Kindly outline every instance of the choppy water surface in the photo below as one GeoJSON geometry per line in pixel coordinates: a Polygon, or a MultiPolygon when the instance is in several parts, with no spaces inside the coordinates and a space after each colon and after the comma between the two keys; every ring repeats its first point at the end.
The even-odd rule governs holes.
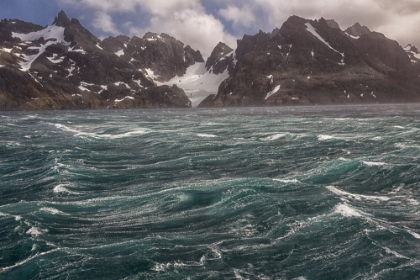
{"type": "Polygon", "coordinates": [[[44,112],[0,113],[0,279],[309,279],[420,279],[420,105],[399,105],[395,106],[317,107],[162,110],[44,112]]]}

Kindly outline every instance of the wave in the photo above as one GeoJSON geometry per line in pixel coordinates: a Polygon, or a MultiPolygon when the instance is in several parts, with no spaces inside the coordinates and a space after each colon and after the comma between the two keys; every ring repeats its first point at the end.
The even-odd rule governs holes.
{"type": "Polygon", "coordinates": [[[69,127],[62,124],[53,124],[58,128],[68,132],[74,133],[74,136],[85,136],[97,139],[118,139],[127,138],[135,136],[147,134],[149,131],[146,129],[142,128],[127,132],[119,134],[102,134],[86,132],[77,130],[69,127]]]}
{"type": "Polygon", "coordinates": [[[300,183],[300,181],[296,179],[273,179],[273,181],[276,181],[284,183],[300,183]]]}
{"type": "Polygon", "coordinates": [[[418,234],[410,230],[408,230],[406,231],[414,237],[414,238],[419,239],[420,239],[420,234],[418,234]]]}
{"type": "Polygon", "coordinates": [[[270,135],[270,136],[263,138],[260,139],[263,141],[272,141],[277,140],[286,136],[286,134],[279,133],[279,134],[270,135]]]}
{"type": "Polygon", "coordinates": [[[14,265],[2,268],[0,268],[0,272],[5,272],[17,267],[18,267],[25,264],[30,261],[37,258],[60,250],[62,249],[57,248],[50,251],[41,253],[34,254],[36,255],[31,256],[26,259],[19,262],[14,265]]]}
{"type": "Polygon", "coordinates": [[[383,162],[378,162],[366,161],[362,161],[362,163],[368,166],[384,166],[388,165],[387,163],[383,162]]]}
{"type": "Polygon", "coordinates": [[[39,209],[41,210],[40,211],[48,213],[54,215],[67,215],[67,214],[57,209],[50,207],[43,207],[39,209]]]}
{"type": "Polygon", "coordinates": [[[345,217],[361,217],[363,216],[360,212],[355,209],[344,203],[342,204],[338,204],[335,208],[334,213],[336,213],[340,214],[345,217]]]}
{"type": "Polygon", "coordinates": [[[318,140],[321,141],[325,141],[333,139],[340,139],[336,137],[335,136],[327,135],[318,135],[318,140]]]}
{"type": "Polygon", "coordinates": [[[342,197],[344,197],[356,200],[364,200],[383,201],[389,201],[390,199],[389,197],[381,196],[373,196],[357,194],[350,193],[339,189],[334,187],[335,186],[327,186],[326,188],[332,192],[342,197]]]}
{"type": "Polygon", "coordinates": [[[42,229],[38,227],[32,226],[26,233],[35,237],[36,237],[43,234],[47,232],[47,230],[42,229]]]}
{"type": "Polygon", "coordinates": [[[70,190],[65,187],[66,186],[70,186],[65,184],[60,184],[55,187],[54,186],[53,192],[56,193],[63,193],[74,194],[78,194],[80,193],[76,192],[70,190]]]}
{"type": "Polygon", "coordinates": [[[201,133],[197,134],[198,137],[207,138],[215,138],[219,137],[219,136],[212,134],[201,133]]]}

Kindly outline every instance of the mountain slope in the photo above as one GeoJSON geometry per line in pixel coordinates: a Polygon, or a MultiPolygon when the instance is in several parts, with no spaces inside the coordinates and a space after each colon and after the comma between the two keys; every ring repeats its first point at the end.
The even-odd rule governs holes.
{"type": "Polygon", "coordinates": [[[260,32],[253,36],[246,36],[238,42],[236,53],[237,62],[230,76],[220,86],[217,96],[210,96],[199,105],[203,106],[244,106],[291,105],[368,103],[419,102],[420,79],[413,71],[413,67],[406,53],[399,44],[378,33],[368,31],[364,28],[354,28],[344,32],[330,21],[323,19],[314,21],[292,16],[279,29],[269,33],[260,32]]]}
{"type": "Polygon", "coordinates": [[[147,77],[132,64],[113,53],[105,50],[102,46],[102,42],[81,25],[76,19],[69,20],[64,12],[60,12],[52,25],[44,28],[26,23],[19,22],[19,26],[13,29],[8,26],[17,24],[7,22],[0,25],[0,33],[3,39],[0,43],[0,109],[7,110],[77,109],[92,108],[125,108],[130,105],[134,107],[190,107],[190,102],[182,90],[176,87],[168,87],[156,88],[156,84],[147,77]],[[157,94],[163,90],[166,94],[153,96],[152,92],[157,94]],[[167,98],[168,93],[171,98],[167,98]]]}

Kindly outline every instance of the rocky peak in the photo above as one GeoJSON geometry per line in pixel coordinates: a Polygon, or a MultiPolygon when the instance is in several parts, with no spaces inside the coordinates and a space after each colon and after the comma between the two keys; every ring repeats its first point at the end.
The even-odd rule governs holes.
{"type": "Polygon", "coordinates": [[[354,26],[348,27],[345,31],[346,33],[352,36],[357,37],[371,33],[370,29],[367,27],[362,25],[358,22],[353,25],[354,26]]]}
{"type": "Polygon", "coordinates": [[[259,33],[253,36],[248,35],[244,35],[243,38],[237,41],[236,57],[239,59],[240,58],[249,52],[257,50],[260,47],[265,44],[271,39],[270,35],[260,30],[259,33]]]}
{"type": "Polygon", "coordinates": [[[61,10],[58,15],[55,19],[53,23],[53,25],[61,26],[62,27],[66,27],[70,25],[71,23],[70,19],[67,17],[66,13],[62,10],[61,10]]]}
{"type": "Polygon", "coordinates": [[[120,36],[114,37],[111,36],[102,40],[101,45],[107,51],[115,53],[122,50],[126,48],[126,45],[130,42],[130,38],[126,36],[122,35],[118,35],[120,36]]]}
{"type": "Polygon", "coordinates": [[[416,46],[414,46],[410,44],[408,44],[405,48],[404,46],[404,50],[407,52],[413,52],[417,54],[419,53],[419,52],[416,46]]]}
{"type": "Polygon", "coordinates": [[[210,56],[207,60],[206,65],[206,69],[208,70],[213,66],[214,66],[225,56],[233,51],[233,49],[221,42],[218,43],[218,44],[213,50],[210,56]]]}
{"type": "Polygon", "coordinates": [[[162,82],[167,81],[176,76],[183,76],[185,73],[187,68],[197,62],[204,62],[200,52],[193,50],[190,46],[184,47],[184,43],[164,33],[160,34],[148,32],[141,38],[134,36],[127,45],[126,49],[124,51],[124,59],[126,59],[138,69],[143,69],[148,76],[153,80],[157,80],[162,82]]]}
{"type": "Polygon", "coordinates": [[[417,74],[417,75],[420,74],[420,53],[416,46],[409,44],[404,48],[404,49],[411,62],[411,63],[417,74]]]}
{"type": "Polygon", "coordinates": [[[186,65],[189,66],[194,64],[197,62],[204,62],[204,60],[199,50],[195,51],[191,46],[187,45],[184,49],[184,53],[185,61],[186,65]]]}
{"type": "Polygon", "coordinates": [[[330,19],[331,20],[326,20],[327,23],[329,27],[337,29],[340,29],[340,27],[338,23],[334,20],[330,19]]]}
{"type": "Polygon", "coordinates": [[[270,35],[271,38],[275,37],[279,32],[281,30],[279,28],[275,28],[275,30],[274,28],[270,35]]]}

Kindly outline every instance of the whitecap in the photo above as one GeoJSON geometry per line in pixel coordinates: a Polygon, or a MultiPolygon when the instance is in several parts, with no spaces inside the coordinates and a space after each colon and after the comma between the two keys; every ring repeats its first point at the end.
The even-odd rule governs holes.
{"type": "Polygon", "coordinates": [[[39,209],[41,210],[39,211],[41,211],[54,215],[65,215],[65,213],[57,209],[49,207],[43,207],[39,209]]]}
{"type": "Polygon", "coordinates": [[[173,263],[169,263],[169,262],[165,264],[163,263],[155,263],[155,266],[151,269],[157,272],[163,272],[170,268],[178,268],[187,266],[187,265],[181,262],[177,261],[173,263]]]}
{"type": "Polygon", "coordinates": [[[362,163],[368,166],[386,166],[387,164],[388,163],[382,162],[378,162],[366,161],[362,161],[362,163]]]}
{"type": "Polygon", "coordinates": [[[212,134],[211,134],[200,133],[196,135],[199,137],[206,138],[214,138],[219,137],[219,136],[212,134]]]}
{"type": "Polygon", "coordinates": [[[411,259],[407,257],[398,253],[398,252],[392,250],[386,247],[381,247],[389,254],[391,254],[399,258],[409,259],[411,259]]]}
{"type": "Polygon", "coordinates": [[[56,127],[68,132],[71,132],[75,134],[75,136],[87,136],[92,138],[101,139],[117,139],[126,138],[138,135],[143,135],[149,132],[148,131],[147,129],[142,129],[142,128],[127,132],[119,134],[104,134],[90,133],[82,131],[77,130],[61,124],[54,124],[56,127]]]}
{"type": "Polygon", "coordinates": [[[329,135],[318,135],[318,140],[321,141],[325,141],[333,139],[337,139],[336,137],[329,135]]]}
{"type": "Polygon", "coordinates": [[[348,205],[346,204],[338,204],[335,208],[334,213],[336,213],[340,214],[345,217],[362,217],[363,215],[359,213],[359,212],[348,205]]]}
{"type": "Polygon", "coordinates": [[[54,186],[53,192],[56,193],[62,193],[75,194],[79,194],[79,193],[71,191],[64,186],[69,186],[65,184],[60,184],[55,187],[54,186]]]}
{"type": "Polygon", "coordinates": [[[277,140],[281,138],[286,136],[286,134],[273,134],[275,135],[271,135],[267,137],[260,139],[263,141],[272,141],[277,140]]]}
{"type": "Polygon", "coordinates": [[[356,200],[360,200],[365,199],[365,200],[382,201],[387,201],[391,199],[389,197],[381,196],[372,196],[356,194],[349,193],[334,187],[335,186],[327,186],[326,188],[332,192],[340,196],[344,196],[344,197],[356,200]]]}
{"type": "Polygon", "coordinates": [[[47,231],[37,227],[32,226],[34,227],[32,227],[25,233],[28,234],[29,234],[36,237],[37,236],[38,236],[46,232],[47,231]]]}
{"type": "Polygon", "coordinates": [[[410,230],[408,230],[406,231],[414,237],[414,238],[419,239],[420,239],[420,234],[418,234],[410,230]]]}
{"type": "Polygon", "coordinates": [[[109,134],[100,134],[94,135],[101,138],[110,139],[116,139],[127,138],[138,135],[143,135],[148,133],[149,132],[145,129],[138,129],[136,130],[120,134],[113,135],[109,134]]]}
{"type": "Polygon", "coordinates": [[[296,179],[273,179],[273,181],[276,181],[284,183],[300,183],[300,181],[296,179]]]}

